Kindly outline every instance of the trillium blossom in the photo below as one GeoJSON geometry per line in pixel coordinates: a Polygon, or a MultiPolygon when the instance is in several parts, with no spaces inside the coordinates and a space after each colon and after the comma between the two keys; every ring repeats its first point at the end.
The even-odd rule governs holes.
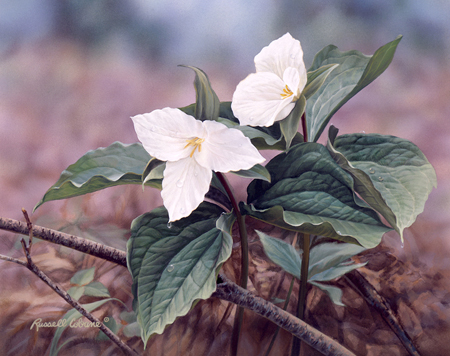
{"type": "Polygon", "coordinates": [[[247,137],[239,130],[229,128],[219,122],[207,120],[200,121],[178,109],[165,108],[153,112],[132,117],[138,138],[147,152],[153,157],[166,162],[162,184],[162,196],[164,204],[169,214],[169,221],[175,221],[189,215],[204,200],[204,196],[208,192],[212,176],[212,171],[221,172],[237,171],[249,169],[265,160],[247,137]]]}
{"type": "Polygon", "coordinates": [[[295,106],[295,101],[298,100],[307,82],[307,72],[303,60],[303,52],[299,41],[294,38],[288,33],[272,42],[254,57],[256,72],[251,74],[238,84],[232,100],[232,111],[242,125],[257,126],[271,126],[275,122],[286,118],[295,106]]]}

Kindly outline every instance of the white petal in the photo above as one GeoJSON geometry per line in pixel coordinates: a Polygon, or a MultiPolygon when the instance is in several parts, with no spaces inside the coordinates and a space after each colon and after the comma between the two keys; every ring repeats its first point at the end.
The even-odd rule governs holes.
{"type": "Polygon", "coordinates": [[[284,119],[294,106],[292,102],[293,96],[283,99],[282,95],[286,85],[282,79],[272,73],[266,72],[251,74],[245,79],[239,83],[233,95],[232,103],[231,107],[234,114],[239,120],[241,125],[258,126],[271,126],[276,121],[284,119]],[[287,114],[282,118],[279,114],[283,111],[289,110],[287,114]]]}
{"type": "Polygon", "coordinates": [[[300,78],[299,73],[297,69],[292,67],[289,67],[284,71],[283,76],[283,80],[289,88],[293,93],[294,96],[298,98],[299,94],[300,94],[299,89],[300,78]]]}
{"type": "Polygon", "coordinates": [[[212,171],[199,165],[195,159],[189,157],[176,162],[167,162],[165,167],[161,194],[164,204],[169,214],[169,221],[175,221],[190,215],[191,212],[196,209],[203,200],[205,195],[208,191],[212,177],[212,171]]]}
{"type": "Polygon", "coordinates": [[[142,142],[143,146],[150,155],[158,159],[165,161],[175,161],[189,156],[193,149],[186,148],[187,140],[196,137],[201,137],[205,134],[201,122],[190,116],[178,109],[168,108],[160,109],[149,113],[132,117],[138,138],[142,142]]]}
{"type": "Polygon", "coordinates": [[[195,153],[194,158],[203,166],[218,172],[224,172],[235,171],[252,168],[256,164],[264,162],[266,160],[253,145],[248,137],[244,136],[242,132],[236,129],[231,129],[220,123],[213,121],[204,121],[203,123],[207,131],[207,136],[205,141],[202,145],[202,150],[195,153]]]}
{"type": "Polygon", "coordinates": [[[259,54],[255,56],[255,64],[257,72],[271,72],[282,78],[286,69],[290,67],[296,68],[300,75],[302,87],[301,85],[300,92],[306,84],[307,74],[303,59],[303,53],[300,42],[292,37],[288,32],[285,35],[269,44],[269,46],[263,48],[259,54]]]}

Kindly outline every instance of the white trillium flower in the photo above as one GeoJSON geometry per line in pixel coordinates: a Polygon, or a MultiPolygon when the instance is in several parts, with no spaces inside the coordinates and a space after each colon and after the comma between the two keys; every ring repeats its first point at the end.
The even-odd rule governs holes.
{"type": "Polygon", "coordinates": [[[208,191],[212,177],[212,171],[221,172],[237,171],[249,169],[265,160],[247,137],[239,130],[229,128],[219,122],[207,120],[202,122],[178,109],[166,108],[152,112],[132,117],[136,133],[144,148],[151,156],[163,161],[167,161],[163,176],[161,197],[169,214],[169,221],[175,221],[187,216],[204,200],[205,195],[208,191]]]}
{"type": "Polygon", "coordinates": [[[294,38],[288,33],[272,42],[266,47],[254,58],[257,73],[253,73],[239,83],[234,93],[231,106],[234,114],[239,120],[241,125],[258,126],[272,126],[274,122],[282,120],[287,117],[294,107],[302,92],[307,82],[307,72],[303,60],[303,52],[299,41],[294,38]]]}

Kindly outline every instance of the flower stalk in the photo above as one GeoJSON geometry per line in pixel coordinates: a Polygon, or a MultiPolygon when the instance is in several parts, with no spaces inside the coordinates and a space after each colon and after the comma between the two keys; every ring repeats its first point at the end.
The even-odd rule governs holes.
{"type": "MultiPolygon", "coordinates": [[[[298,304],[297,309],[297,316],[300,320],[304,320],[306,306],[307,286],[309,268],[310,246],[310,234],[303,234],[302,245],[303,255],[302,253],[301,276],[300,283],[298,304]]],[[[300,354],[301,346],[301,339],[294,337],[291,352],[291,356],[297,356],[300,354]]]]}
{"type": "MultiPolygon", "coordinates": [[[[217,177],[225,189],[231,201],[238,226],[241,243],[241,261],[240,286],[245,289],[247,288],[249,262],[248,253],[248,240],[245,222],[245,217],[240,212],[237,202],[225,176],[221,172],[216,172],[217,177]]],[[[241,305],[238,309],[238,312],[235,319],[231,345],[231,355],[237,355],[238,344],[239,342],[239,337],[243,320],[244,309],[241,305]]]]}

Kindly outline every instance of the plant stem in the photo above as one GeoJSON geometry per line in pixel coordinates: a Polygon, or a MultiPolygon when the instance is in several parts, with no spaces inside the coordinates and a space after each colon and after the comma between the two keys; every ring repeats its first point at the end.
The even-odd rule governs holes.
{"type": "MultiPolygon", "coordinates": [[[[217,177],[225,189],[232,204],[238,225],[241,243],[241,261],[240,286],[245,289],[247,288],[249,261],[248,254],[248,243],[247,232],[245,222],[245,218],[241,214],[236,200],[229,184],[224,175],[220,172],[216,172],[217,177]]],[[[234,324],[231,345],[231,355],[237,355],[238,346],[240,333],[242,325],[244,313],[244,308],[239,306],[234,324]]]]}
{"type": "MultiPolygon", "coordinates": [[[[304,320],[304,317],[306,305],[307,286],[309,266],[310,248],[310,234],[303,234],[302,244],[302,248],[303,252],[302,257],[301,274],[298,304],[297,309],[297,316],[300,320],[304,320]]],[[[300,354],[301,346],[301,340],[294,337],[291,352],[291,356],[297,356],[300,354]]]]}
{"type": "Polygon", "coordinates": [[[307,129],[306,118],[305,111],[302,115],[301,119],[303,134],[304,138],[304,142],[308,142],[308,136],[307,129]]]}

